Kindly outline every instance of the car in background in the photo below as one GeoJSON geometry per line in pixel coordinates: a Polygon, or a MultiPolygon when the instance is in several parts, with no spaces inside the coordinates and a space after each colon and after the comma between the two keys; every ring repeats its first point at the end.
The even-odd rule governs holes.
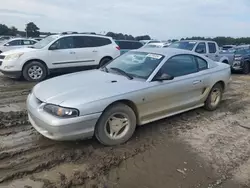
{"type": "Polygon", "coordinates": [[[50,74],[54,72],[67,72],[76,71],[88,68],[99,67],[105,65],[106,63],[120,55],[120,49],[112,38],[106,36],[82,34],[60,34],[58,35],[51,35],[38,42],[30,48],[25,48],[7,51],[1,54],[0,59],[0,72],[9,77],[15,78],[19,78],[22,76],[28,81],[40,81],[46,78],[50,74]]]}
{"type": "Polygon", "coordinates": [[[15,39],[11,39],[0,44],[0,53],[1,53],[11,50],[15,49],[22,48],[34,45],[34,44],[38,42],[37,41],[32,39],[20,38],[13,38],[15,39]]]}
{"type": "Polygon", "coordinates": [[[159,40],[140,40],[140,42],[144,45],[146,45],[150,43],[161,43],[161,41],[159,40]]]}
{"type": "Polygon", "coordinates": [[[0,36],[0,43],[2,41],[9,40],[15,37],[11,36],[0,36]]]}
{"type": "Polygon", "coordinates": [[[223,92],[226,90],[231,76],[230,66],[226,64],[217,62],[191,51],[169,48],[141,48],[136,50],[132,50],[115,59],[99,69],[65,75],[50,79],[37,84],[29,95],[27,101],[27,107],[29,120],[34,128],[41,134],[46,137],[53,140],[74,140],[90,138],[94,136],[104,145],[116,145],[121,144],[130,139],[134,132],[137,125],[142,125],[200,107],[204,107],[210,111],[217,109],[222,99],[223,92]]]}
{"type": "Polygon", "coordinates": [[[240,71],[245,74],[249,74],[250,72],[250,45],[242,45],[235,47],[234,56],[234,61],[232,65],[232,70],[236,71],[240,71]]]}
{"type": "Polygon", "coordinates": [[[40,41],[44,38],[40,37],[35,37],[37,38],[32,38],[37,41],[40,41]]]}
{"type": "Polygon", "coordinates": [[[140,42],[135,40],[115,40],[116,43],[120,48],[121,55],[129,51],[134,49],[138,49],[142,47],[144,45],[140,42]]]}
{"type": "Polygon", "coordinates": [[[143,48],[164,48],[169,46],[169,44],[163,43],[149,43],[145,45],[144,44],[143,48]]]}
{"type": "Polygon", "coordinates": [[[172,43],[169,47],[172,48],[177,48],[195,52],[203,55],[215,61],[220,62],[224,62],[222,63],[228,64],[232,66],[232,64],[234,60],[234,55],[230,53],[226,54],[221,54],[217,43],[213,41],[199,40],[183,40],[172,43]]]}
{"type": "Polygon", "coordinates": [[[235,45],[223,45],[221,50],[224,52],[234,48],[237,46],[235,45]]]}

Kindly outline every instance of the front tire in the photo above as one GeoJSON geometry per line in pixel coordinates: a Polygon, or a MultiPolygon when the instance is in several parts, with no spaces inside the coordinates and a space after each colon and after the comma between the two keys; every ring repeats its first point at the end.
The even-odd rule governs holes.
{"type": "Polygon", "coordinates": [[[222,85],[219,83],[218,83],[214,85],[209,94],[205,102],[204,108],[209,111],[213,111],[217,109],[222,99],[222,95],[223,91],[222,85]]]}
{"type": "Polygon", "coordinates": [[[24,66],[23,71],[23,77],[28,81],[37,82],[41,81],[45,79],[47,75],[47,70],[45,66],[40,62],[37,61],[33,61],[29,63],[24,66]]]}
{"type": "Polygon", "coordinates": [[[98,140],[103,144],[108,146],[117,145],[124,143],[130,139],[134,132],[136,127],[136,117],[134,111],[128,106],[122,103],[118,103],[107,108],[103,113],[97,123],[95,130],[95,135],[98,140]]]}

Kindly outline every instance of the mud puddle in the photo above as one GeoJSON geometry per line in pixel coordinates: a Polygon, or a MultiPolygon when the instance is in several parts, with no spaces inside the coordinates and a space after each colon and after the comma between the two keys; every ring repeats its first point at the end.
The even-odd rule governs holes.
{"type": "Polygon", "coordinates": [[[0,105],[0,112],[14,112],[21,111],[25,109],[25,105],[24,103],[20,103],[18,104],[12,104],[0,105]]]}

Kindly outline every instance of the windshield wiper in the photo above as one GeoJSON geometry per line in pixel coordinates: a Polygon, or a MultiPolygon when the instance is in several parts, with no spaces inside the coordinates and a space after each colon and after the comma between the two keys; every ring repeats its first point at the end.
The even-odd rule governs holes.
{"type": "Polygon", "coordinates": [[[133,78],[133,77],[124,71],[118,68],[112,67],[110,69],[115,71],[121,74],[122,75],[126,76],[128,79],[132,80],[133,78]]]}

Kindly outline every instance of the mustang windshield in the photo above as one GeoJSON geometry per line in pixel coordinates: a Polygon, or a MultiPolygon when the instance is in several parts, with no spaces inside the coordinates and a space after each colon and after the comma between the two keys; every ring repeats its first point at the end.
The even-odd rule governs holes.
{"type": "Polygon", "coordinates": [[[105,69],[109,71],[110,72],[117,73],[117,71],[113,71],[119,69],[121,73],[122,70],[124,75],[124,73],[125,73],[131,77],[135,77],[145,79],[147,79],[155,69],[160,63],[164,57],[163,55],[153,53],[141,52],[131,51],[126,53],[115,59],[107,65],[105,69]]]}

